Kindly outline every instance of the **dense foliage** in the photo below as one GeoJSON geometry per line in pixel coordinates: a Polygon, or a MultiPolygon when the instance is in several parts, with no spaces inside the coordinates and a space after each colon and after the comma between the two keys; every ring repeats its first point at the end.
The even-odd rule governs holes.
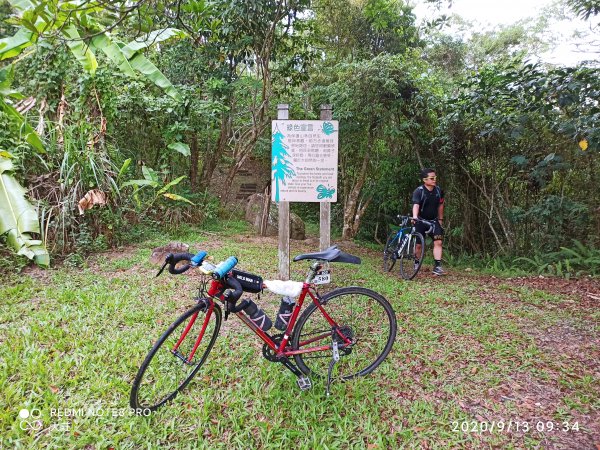
{"type": "MultiPolygon", "coordinates": [[[[340,202],[333,207],[334,226],[345,237],[381,241],[393,215],[408,212],[411,191],[418,185],[419,167],[435,167],[447,196],[448,247],[452,254],[521,256],[557,252],[577,240],[590,249],[600,246],[600,210],[597,203],[600,139],[600,72],[593,62],[579,67],[554,67],[530,61],[537,44],[526,47],[523,29],[507,29],[484,35],[476,34],[470,43],[444,34],[435,23],[420,29],[410,6],[400,0],[298,0],[147,2],[114,4],[11,0],[0,4],[0,158],[1,176],[27,188],[30,201],[37,208],[39,225],[23,228],[0,221],[0,233],[10,237],[13,248],[32,257],[43,242],[52,253],[75,256],[125,242],[141,229],[196,223],[234,210],[233,180],[252,157],[269,171],[270,124],[277,103],[291,104],[291,118],[318,118],[320,104],[333,104],[334,118],[340,121],[340,202]],[[79,211],[78,204],[92,190],[104,196],[89,197],[97,206],[79,211]]],[[[593,2],[566,1],[576,15],[595,23],[599,11],[593,2]]],[[[0,188],[0,212],[7,217],[11,204],[24,202],[22,193],[0,188]]],[[[309,220],[318,220],[315,205],[293,205],[309,220]]]]}

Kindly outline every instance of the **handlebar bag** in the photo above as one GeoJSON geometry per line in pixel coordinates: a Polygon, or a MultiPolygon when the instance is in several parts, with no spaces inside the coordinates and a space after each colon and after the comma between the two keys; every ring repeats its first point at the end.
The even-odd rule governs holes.
{"type": "Polygon", "coordinates": [[[242,271],[234,269],[232,271],[232,275],[241,285],[244,292],[254,293],[258,293],[262,291],[263,282],[263,278],[257,275],[242,271]]]}

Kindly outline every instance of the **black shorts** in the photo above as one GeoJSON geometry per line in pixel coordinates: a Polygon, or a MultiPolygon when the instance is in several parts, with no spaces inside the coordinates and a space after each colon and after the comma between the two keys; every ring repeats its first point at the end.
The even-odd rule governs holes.
{"type": "Polygon", "coordinates": [[[426,232],[429,228],[429,225],[422,222],[416,222],[415,227],[416,231],[422,234],[426,238],[427,236],[431,237],[434,241],[439,240],[443,240],[444,229],[443,229],[437,220],[435,220],[434,225],[431,232],[426,234],[426,232]]]}

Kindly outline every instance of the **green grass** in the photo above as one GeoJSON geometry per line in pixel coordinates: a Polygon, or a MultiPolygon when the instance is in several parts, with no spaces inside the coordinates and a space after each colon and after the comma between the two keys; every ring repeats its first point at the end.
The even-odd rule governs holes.
{"type": "MultiPolygon", "coordinates": [[[[132,416],[128,409],[130,385],[153,340],[190,305],[198,283],[197,275],[154,277],[157,268],[148,261],[152,248],[174,239],[188,242],[195,250],[209,245],[216,262],[232,254],[239,257],[241,268],[273,279],[277,272],[277,241],[252,237],[243,223],[231,220],[226,231],[185,229],[179,236],[164,235],[138,246],[91,257],[81,269],[62,268],[12,279],[0,287],[0,384],[4,406],[0,411],[0,448],[297,448],[377,448],[426,447],[435,448],[480,447],[515,448],[561,443],[565,436],[539,433],[468,433],[453,431],[453,422],[515,420],[580,420],[579,443],[592,442],[590,417],[597,417],[600,409],[598,379],[590,362],[599,351],[597,340],[585,338],[598,332],[598,321],[591,323],[573,312],[556,306],[562,299],[542,291],[501,285],[494,289],[479,284],[476,279],[439,280],[421,276],[414,282],[401,282],[396,275],[381,273],[379,254],[350,245],[345,249],[362,257],[363,265],[333,265],[334,284],[322,289],[358,284],[378,291],[393,303],[399,326],[396,343],[388,359],[370,376],[344,384],[333,383],[331,397],[326,397],[324,383],[317,381],[311,391],[300,392],[291,372],[262,358],[259,341],[234,318],[225,323],[204,370],[175,401],[148,417],[132,416]],[[567,350],[553,352],[543,337],[564,325],[583,340],[589,360],[567,350]],[[21,430],[18,414],[24,408],[41,410],[41,431],[21,430]],[[52,410],[83,412],[74,417],[56,417],[52,410]]],[[[257,301],[273,319],[280,299],[266,293],[257,301]]],[[[292,278],[302,280],[308,264],[292,263],[292,278]]],[[[315,250],[292,240],[292,254],[315,250]]]]}

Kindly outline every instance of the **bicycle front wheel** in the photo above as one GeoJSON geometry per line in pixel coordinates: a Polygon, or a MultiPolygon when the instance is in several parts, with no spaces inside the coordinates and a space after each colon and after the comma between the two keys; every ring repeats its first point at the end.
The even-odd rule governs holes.
{"type": "Polygon", "coordinates": [[[222,316],[220,307],[216,303],[210,312],[204,302],[199,302],[176,320],[156,342],[141,366],[133,383],[130,399],[130,404],[136,411],[147,410],[153,411],[174,398],[191,380],[197,373],[205,362],[214,344],[221,325],[222,316]]]}
{"type": "MultiPolygon", "coordinates": [[[[393,308],[383,296],[369,289],[358,287],[339,288],[320,298],[321,306],[337,325],[339,331],[353,343],[346,346],[317,306],[313,303],[301,315],[295,328],[292,340],[292,349],[297,350],[305,350],[312,347],[331,346],[334,339],[338,342],[340,359],[335,366],[336,377],[345,380],[369,374],[379,366],[390,352],[396,336],[397,322],[393,308]]],[[[332,358],[332,351],[319,351],[294,355],[295,360],[301,371],[308,375],[325,376],[332,358]]]]}
{"type": "Polygon", "coordinates": [[[409,240],[404,247],[399,257],[400,261],[400,272],[402,277],[407,280],[413,279],[417,274],[422,264],[425,248],[425,243],[423,235],[417,232],[413,232],[409,237],[409,240]]]}
{"type": "Polygon", "coordinates": [[[383,259],[383,270],[387,272],[391,271],[395,263],[397,258],[398,236],[398,232],[392,232],[389,236],[386,243],[384,250],[383,259]]]}

